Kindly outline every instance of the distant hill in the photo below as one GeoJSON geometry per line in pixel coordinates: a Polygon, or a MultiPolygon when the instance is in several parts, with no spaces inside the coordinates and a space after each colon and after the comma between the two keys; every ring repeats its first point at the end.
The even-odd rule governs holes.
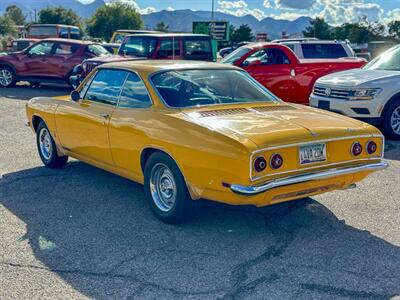
{"type": "MultiPolygon", "coordinates": [[[[300,17],[293,21],[283,20],[279,20],[268,17],[260,21],[251,15],[247,15],[239,17],[224,13],[216,12],[213,17],[217,20],[229,21],[233,25],[237,27],[243,24],[247,24],[252,28],[253,33],[266,32],[270,38],[277,38],[281,36],[282,31],[285,31],[290,34],[297,33],[301,33],[309,24],[311,18],[307,17],[300,17]]],[[[192,21],[203,21],[210,20],[211,13],[208,11],[194,11],[187,9],[189,10],[182,10],[168,11],[164,10],[141,16],[147,29],[153,29],[157,23],[162,21],[169,26],[170,31],[183,31],[190,32],[192,29],[192,21]]]]}
{"type": "MultiPolygon", "coordinates": [[[[299,33],[307,27],[311,18],[307,17],[301,17],[293,21],[283,20],[279,20],[268,17],[260,21],[251,15],[247,15],[239,17],[232,15],[219,12],[215,12],[214,17],[217,20],[229,21],[233,25],[237,27],[243,24],[248,24],[252,29],[254,33],[264,32],[268,33],[269,38],[276,38],[280,37],[282,31],[286,31],[288,34],[299,33]]],[[[38,11],[49,6],[61,6],[65,8],[74,10],[79,15],[84,18],[90,17],[97,8],[105,4],[105,0],[96,0],[89,4],[84,4],[77,0],[0,0],[0,15],[3,14],[7,6],[15,4],[21,8],[29,21],[34,17],[34,8],[38,11]]],[[[155,28],[157,23],[162,21],[168,25],[171,31],[177,31],[192,32],[192,21],[203,21],[210,20],[211,14],[209,11],[194,11],[188,9],[182,10],[168,11],[164,10],[146,15],[141,15],[146,28],[151,29],[155,28]]]]}
{"type": "Polygon", "coordinates": [[[0,0],[0,15],[4,13],[6,8],[11,5],[16,5],[20,7],[25,15],[27,16],[27,20],[31,21],[30,20],[31,17],[34,18],[34,11],[36,8],[37,12],[44,8],[51,6],[61,6],[65,8],[74,10],[77,14],[84,18],[87,18],[91,16],[97,8],[105,4],[104,0],[96,0],[89,4],[84,4],[77,0],[0,0]]]}

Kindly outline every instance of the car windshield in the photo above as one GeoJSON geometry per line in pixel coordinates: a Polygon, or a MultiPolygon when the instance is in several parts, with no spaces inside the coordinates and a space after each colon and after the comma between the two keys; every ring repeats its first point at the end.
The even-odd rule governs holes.
{"type": "Polygon", "coordinates": [[[241,47],[237,49],[230,54],[225,57],[221,60],[221,63],[232,64],[233,64],[246,54],[251,51],[251,49],[246,47],[241,47]]]}
{"type": "Polygon", "coordinates": [[[279,101],[272,94],[256,81],[249,76],[246,72],[238,70],[218,69],[202,69],[200,70],[181,70],[167,71],[153,75],[151,78],[153,84],[167,105],[171,107],[194,107],[206,105],[256,102],[268,102],[279,101]]]}
{"type": "Polygon", "coordinates": [[[373,70],[385,70],[400,71],[400,46],[396,46],[396,47],[390,49],[386,51],[376,58],[374,59],[365,66],[364,65],[364,69],[373,70]]]}
{"type": "Polygon", "coordinates": [[[129,36],[131,37],[127,37],[123,44],[121,46],[119,50],[119,54],[131,56],[144,57],[149,57],[153,54],[156,47],[157,42],[156,38],[147,37],[143,37],[129,36]]]}
{"type": "Polygon", "coordinates": [[[91,44],[93,45],[89,45],[87,49],[89,50],[87,51],[97,56],[107,56],[111,54],[102,46],[97,44],[91,44]]]}

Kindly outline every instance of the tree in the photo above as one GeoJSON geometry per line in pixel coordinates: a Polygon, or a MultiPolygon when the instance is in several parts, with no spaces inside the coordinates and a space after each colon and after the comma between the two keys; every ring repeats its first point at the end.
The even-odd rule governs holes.
{"type": "Polygon", "coordinates": [[[119,2],[114,2],[114,3],[107,5],[102,6],[98,8],[92,17],[87,24],[87,28],[90,35],[94,37],[100,37],[108,41],[111,37],[113,32],[118,29],[140,29],[143,25],[140,14],[136,10],[133,6],[125,3],[119,2]]]}
{"type": "Polygon", "coordinates": [[[8,16],[6,15],[2,16],[0,16],[0,36],[11,35],[16,35],[16,30],[14,21],[8,16]]]}
{"type": "Polygon", "coordinates": [[[50,7],[40,10],[38,16],[39,14],[39,23],[46,24],[58,24],[71,25],[81,27],[81,19],[72,9],[68,9],[68,10],[60,6],[61,7],[50,7]]]}
{"type": "Polygon", "coordinates": [[[400,40],[400,21],[395,20],[390,22],[389,21],[388,27],[388,31],[391,37],[393,37],[395,39],[400,40]]]}
{"type": "Polygon", "coordinates": [[[162,21],[158,23],[157,23],[155,28],[154,29],[154,30],[164,32],[168,32],[169,28],[169,25],[167,25],[162,21]]]}
{"type": "Polygon", "coordinates": [[[22,12],[22,11],[19,7],[15,5],[11,5],[6,8],[5,16],[7,16],[12,19],[15,24],[18,25],[24,25],[25,23],[25,19],[26,19],[22,12]]]}
{"type": "Polygon", "coordinates": [[[251,28],[246,24],[241,24],[239,28],[238,29],[232,28],[230,29],[233,29],[231,33],[231,40],[233,43],[237,43],[245,41],[250,41],[254,38],[251,28]]]}
{"type": "Polygon", "coordinates": [[[327,24],[323,18],[321,18],[317,17],[317,18],[310,21],[310,25],[304,29],[303,33],[304,37],[314,37],[320,39],[332,39],[332,31],[328,23],[327,24]]]}

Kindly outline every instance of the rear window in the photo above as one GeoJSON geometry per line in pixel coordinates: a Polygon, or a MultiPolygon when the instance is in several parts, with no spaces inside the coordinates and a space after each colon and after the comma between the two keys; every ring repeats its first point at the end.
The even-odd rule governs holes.
{"type": "Polygon", "coordinates": [[[151,57],[153,54],[155,50],[157,44],[157,40],[156,38],[148,37],[140,37],[130,36],[126,38],[124,42],[121,46],[119,50],[119,53],[123,55],[142,57],[151,57]]]}
{"type": "Polygon", "coordinates": [[[38,36],[57,36],[57,27],[47,26],[33,26],[29,28],[29,35],[38,36]]]}
{"type": "Polygon", "coordinates": [[[344,48],[341,44],[316,44],[312,43],[314,44],[303,44],[301,45],[303,53],[304,58],[337,58],[346,57],[348,56],[344,48]]]}
{"type": "Polygon", "coordinates": [[[188,40],[184,40],[184,46],[185,56],[189,59],[193,59],[207,57],[211,57],[212,59],[212,52],[211,45],[209,40],[199,40],[192,39],[188,40]]]}

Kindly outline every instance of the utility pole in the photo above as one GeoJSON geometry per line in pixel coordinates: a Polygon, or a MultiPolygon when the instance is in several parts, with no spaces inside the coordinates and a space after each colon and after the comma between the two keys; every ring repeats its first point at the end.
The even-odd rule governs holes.
{"type": "Polygon", "coordinates": [[[211,21],[214,21],[214,0],[212,0],[212,4],[211,17],[211,21]]]}

